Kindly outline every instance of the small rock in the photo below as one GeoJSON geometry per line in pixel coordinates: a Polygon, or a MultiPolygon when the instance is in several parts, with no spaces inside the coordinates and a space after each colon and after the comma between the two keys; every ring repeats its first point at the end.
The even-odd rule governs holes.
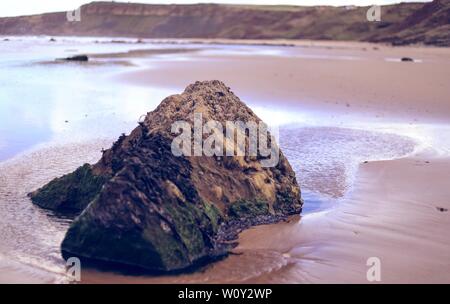
{"type": "Polygon", "coordinates": [[[89,59],[87,55],[75,55],[75,56],[63,58],[62,60],[69,61],[74,61],[87,62],[89,59]]]}
{"type": "Polygon", "coordinates": [[[446,212],[449,210],[446,208],[440,207],[436,207],[437,210],[441,212],[446,212]]]}
{"type": "Polygon", "coordinates": [[[403,62],[414,62],[414,59],[413,59],[409,57],[402,57],[401,60],[403,62]]]}

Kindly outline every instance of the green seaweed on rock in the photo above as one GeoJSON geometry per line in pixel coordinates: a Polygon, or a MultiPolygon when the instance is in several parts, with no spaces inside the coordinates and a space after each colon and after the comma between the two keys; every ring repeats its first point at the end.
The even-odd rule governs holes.
{"type": "Polygon", "coordinates": [[[35,204],[43,208],[59,211],[68,210],[79,212],[85,209],[87,205],[91,202],[100,191],[102,187],[110,177],[109,175],[95,175],[90,164],[85,164],[76,170],[59,178],[54,179],[46,185],[39,189],[29,194],[29,196],[35,204]]]}
{"type": "Polygon", "coordinates": [[[228,209],[228,217],[236,219],[242,219],[255,217],[263,215],[267,215],[270,214],[270,209],[268,203],[262,200],[256,200],[254,201],[241,199],[231,204],[228,209]]]}

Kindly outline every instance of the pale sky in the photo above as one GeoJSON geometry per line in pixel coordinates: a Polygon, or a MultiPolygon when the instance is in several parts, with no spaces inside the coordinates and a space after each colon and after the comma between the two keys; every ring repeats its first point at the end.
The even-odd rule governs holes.
{"type": "MultiPolygon", "coordinates": [[[[137,0],[128,2],[149,3],[165,4],[176,3],[182,4],[193,3],[222,3],[245,4],[279,4],[302,5],[357,5],[361,6],[379,4],[386,4],[402,2],[429,2],[426,0],[345,0],[171,0],[167,1],[161,0],[137,0]]],[[[88,0],[15,0],[11,1],[5,0],[0,0],[0,16],[12,16],[36,14],[41,13],[73,10],[86,3],[92,2],[88,0]]],[[[129,1],[118,1],[117,2],[127,2],[129,1]]]]}

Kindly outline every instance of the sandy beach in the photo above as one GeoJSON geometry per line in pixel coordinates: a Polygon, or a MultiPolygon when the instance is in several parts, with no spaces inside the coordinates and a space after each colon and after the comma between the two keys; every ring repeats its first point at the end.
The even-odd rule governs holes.
{"type": "Polygon", "coordinates": [[[261,103],[265,101],[271,106],[293,110],[314,110],[328,113],[330,118],[338,115],[345,119],[347,113],[364,115],[368,120],[396,122],[401,121],[410,123],[437,122],[448,122],[450,115],[448,80],[450,75],[450,52],[449,48],[417,47],[394,47],[367,43],[343,42],[304,42],[295,47],[268,48],[261,52],[244,48],[230,51],[230,55],[222,54],[216,55],[213,51],[193,54],[186,60],[163,60],[164,64],[155,65],[150,68],[122,75],[120,79],[131,83],[145,86],[154,85],[179,89],[196,80],[213,79],[221,79],[247,100],[256,100],[261,103]],[[402,57],[411,57],[418,62],[399,62],[402,57]]]}
{"type": "MultiPolygon", "coordinates": [[[[113,282],[166,282],[293,283],[368,283],[366,262],[371,257],[380,258],[383,283],[450,283],[450,241],[446,232],[449,228],[450,189],[446,186],[450,177],[450,159],[437,154],[432,148],[402,159],[360,163],[352,190],[331,209],[293,219],[287,223],[254,227],[242,233],[234,255],[208,268],[201,274],[153,279],[112,277],[113,282]],[[247,276],[237,275],[243,268],[247,276]]],[[[352,43],[320,43],[318,48],[299,50],[283,57],[273,56],[222,56],[210,61],[199,55],[192,60],[179,62],[166,62],[150,69],[122,75],[120,79],[142,85],[181,87],[195,79],[223,79],[237,91],[253,99],[271,101],[276,100],[276,107],[295,109],[302,108],[322,111],[345,121],[345,114],[356,112],[370,121],[403,122],[414,125],[425,123],[448,123],[450,116],[449,90],[446,83],[449,78],[450,54],[447,49],[421,48],[400,48],[352,43]],[[409,64],[394,61],[404,56],[415,58],[421,62],[409,64]],[[310,52],[316,54],[318,58],[311,58],[310,52]]],[[[102,282],[108,278],[96,272],[87,274],[87,282],[102,282]]]]}
{"type": "MultiPolygon", "coordinates": [[[[206,50],[152,59],[144,66],[112,75],[109,80],[116,86],[121,84],[133,87],[159,87],[176,93],[195,80],[220,79],[228,85],[251,106],[262,109],[276,122],[297,123],[311,127],[324,126],[360,129],[404,136],[418,143],[413,153],[399,144],[402,157],[372,161],[369,154],[366,162],[360,159],[352,183],[333,199],[333,206],[324,210],[292,218],[288,222],[254,227],[241,233],[238,245],[230,256],[194,273],[171,276],[131,276],[91,269],[83,269],[82,283],[367,283],[367,259],[375,257],[381,261],[381,283],[450,283],[450,239],[447,234],[450,229],[450,145],[450,86],[450,48],[400,47],[360,43],[298,41],[292,46],[265,46],[261,49],[254,46],[242,45],[236,49],[220,50],[221,41],[212,48],[209,41],[205,41],[206,50]],[[401,57],[412,57],[416,62],[400,62],[401,57]],[[271,116],[271,111],[282,114],[271,116]]],[[[76,146],[69,145],[26,153],[2,164],[0,178],[0,195],[8,194],[9,203],[20,197],[22,201],[27,193],[50,179],[67,172],[86,161],[94,161],[107,140],[93,144],[76,146]],[[15,181],[24,177],[28,181],[15,190],[15,181]],[[54,161],[47,164],[47,157],[51,157],[54,161]],[[71,161],[63,160],[70,155],[71,161]]],[[[27,276],[14,267],[2,268],[1,282],[10,277],[8,272],[18,281],[28,281],[27,276]]],[[[49,271],[44,280],[37,278],[40,282],[60,282],[64,277],[60,268],[55,272],[49,271]]],[[[52,245],[52,255],[57,255],[58,243],[52,245]]],[[[302,174],[300,158],[297,175],[302,174]]],[[[332,144],[322,149],[334,150],[332,144]]],[[[63,237],[59,231],[56,241],[63,237]]]]}

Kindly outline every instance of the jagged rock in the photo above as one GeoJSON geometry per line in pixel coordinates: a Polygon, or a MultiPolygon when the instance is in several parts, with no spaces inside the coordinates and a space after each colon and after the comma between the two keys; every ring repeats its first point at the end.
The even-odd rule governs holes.
{"type": "MultiPolygon", "coordinates": [[[[182,120],[192,124],[196,113],[202,113],[203,122],[214,120],[224,125],[227,121],[260,122],[259,118],[220,81],[205,81],[189,85],[182,94],[168,97],[135,128],[129,136],[122,135],[109,150],[104,151],[101,160],[93,166],[85,165],[73,173],[53,181],[31,195],[34,202],[47,208],[72,205],[79,207],[89,205],[70,227],[61,246],[64,258],[72,256],[141,267],[153,271],[178,271],[227,253],[239,231],[253,225],[280,221],[288,216],[301,212],[302,202],[295,175],[288,162],[280,151],[278,163],[271,167],[265,167],[261,165],[267,157],[250,155],[246,152],[245,156],[175,156],[172,149],[173,140],[177,135],[172,132],[172,123],[182,120]],[[91,187],[90,180],[98,181],[91,187]]],[[[250,137],[243,130],[247,146],[250,137]]],[[[225,140],[219,144],[230,145],[225,140]]],[[[202,134],[205,139],[209,134],[202,134]]],[[[272,141],[272,148],[277,145],[272,141]]]]}
{"type": "Polygon", "coordinates": [[[92,165],[85,164],[72,173],[66,175],[60,178],[55,179],[40,189],[29,194],[29,195],[35,204],[43,208],[62,212],[66,211],[75,212],[80,212],[86,208],[89,203],[100,191],[102,186],[110,177],[108,174],[95,174],[92,169],[92,165]]]}

